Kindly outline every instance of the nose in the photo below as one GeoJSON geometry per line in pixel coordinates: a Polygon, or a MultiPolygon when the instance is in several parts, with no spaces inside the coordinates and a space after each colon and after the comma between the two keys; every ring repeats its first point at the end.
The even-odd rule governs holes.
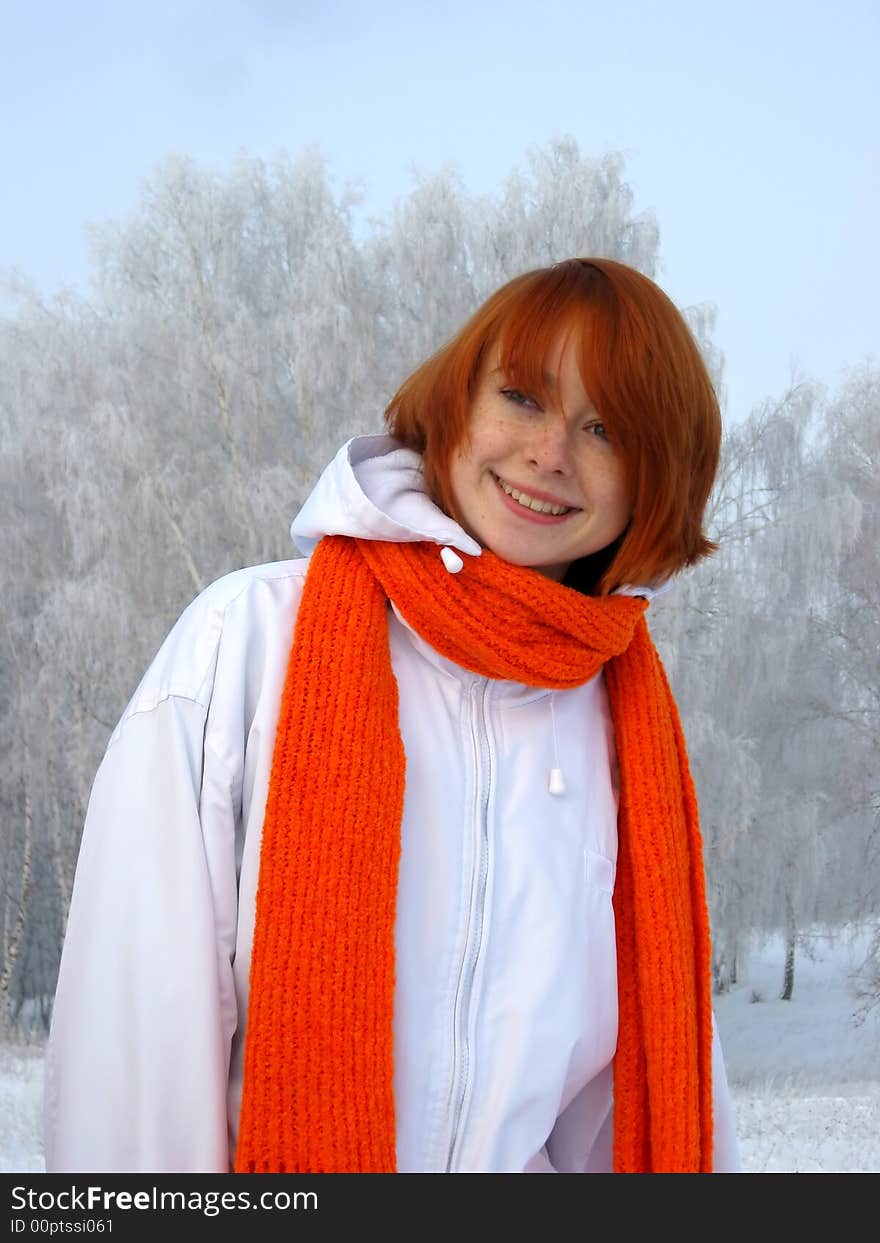
{"type": "Polygon", "coordinates": [[[527,449],[527,459],[539,472],[549,474],[568,474],[570,470],[570,455],[569,430],[566,419],[560,415],[554,416],[548,415],[533,426],[530,440],[527,449]]]}

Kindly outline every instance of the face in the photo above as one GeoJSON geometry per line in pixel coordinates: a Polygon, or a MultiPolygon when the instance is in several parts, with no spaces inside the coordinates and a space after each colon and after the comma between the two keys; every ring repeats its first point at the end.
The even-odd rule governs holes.
{"type": "Polygon", "coordinates": [[[453,456],[449,478],[459,521],[478,542],[512,564],[530,567],[560,582],[572,561],[604,549],[625,530],[632,508],[622,459],[593,407],[581,381],[575,348],[560,337],[548,355],[548,372],[556,378],[556,400],[544,407],[531,395],[516,388],[499,369],[500,350],[496,349],[486,360],[471,404],[470,439],[453,456]]]}

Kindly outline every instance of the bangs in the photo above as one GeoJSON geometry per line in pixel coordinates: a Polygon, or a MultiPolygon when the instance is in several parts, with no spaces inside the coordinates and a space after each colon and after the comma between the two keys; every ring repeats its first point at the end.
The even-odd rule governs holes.
{"type": "Polygon", "coordinates": [[[558,373],[554,373],[553,351],[557,350],[560,334],[564,339],[564,351],[574,347],[582,384],[596,411],[606,416],[612,414],[604,397],[607,387],[602,381],[599,359],[605,352],[599,339],[605,335],[611,300],[601,274],[594,268],[578,263],[567,263],[545,271],[539,284],[521,290],[501,312],[496,326],[495,346],[498,350],[498,366],[509,382],[524,390],[543,405],[558,402],[558,373]]]}

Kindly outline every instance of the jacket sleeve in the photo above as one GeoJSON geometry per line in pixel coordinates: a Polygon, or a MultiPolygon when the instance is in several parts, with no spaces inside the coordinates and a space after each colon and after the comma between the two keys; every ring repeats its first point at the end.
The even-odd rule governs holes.
{"type": "Polygon", "coordinates": [[[731,1095],[727,1079],[725,1066],[716,1023],[713,1015],[713,1173],[741,1173],[741,1156],[731,1095]]]}
{"type": "Polygon", "coordinates": [[[231,781],[221,762],[203,743],[208,705],[197,696],[169,693],[161,675],[148,676],[113,736],[94,781],[84,827],[47,1046],[44,1109],[46,1171],[51,1172],[227,1172],[229,1165],[226,1098],[231,1039],[237,1022],[228,930],[235,925],[235,817],[231,781]]]}
{"type": "MultiPolygon", "coordinates": [[[[557,1120],[547,1145],[547,1152],[556,1172],[611,1173],[613,1168],[613,1126],[612,1067],[608,1066],[572,1100],[557,1120]]],[[[735,1126],[732,1103],[716,1024],[713,1016],[713,1173],[737,1173],[741,1171],[740,1151],[735,1126]]]]}

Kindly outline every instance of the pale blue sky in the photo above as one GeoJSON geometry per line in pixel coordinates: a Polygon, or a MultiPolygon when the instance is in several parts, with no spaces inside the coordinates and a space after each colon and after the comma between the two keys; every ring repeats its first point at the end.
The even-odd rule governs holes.
{"type": "Polygon", "coordinates": [[[413,167],[428,171],[453,162],[472,191],[491,191],[538,143],[571,134],[585,156],[623,150],[637,208],[654,210],[661,228],[661,284],[680,305],[709,301],[718,305],[717,343],[725,354],[728,417],[738,418],[763,397],[781,392],[795,368],[835,386],[845,366],[878,354],[877,291],[880,287],[878,160],[880,2],[789,0],[597,4],[587,0],[476,0],[363,0],[154,0],[150,5],[92,0],[0,0],[0,169],[0,266],[17,268],[48,292],[87,275],[85,222],[124,214],[136,202],[141,181],[169,149],[224,167],[241,149],[262,157],[318,145],[336,181],[362,180],[369,208],[378,215],[411,187],[413,167]]]}

